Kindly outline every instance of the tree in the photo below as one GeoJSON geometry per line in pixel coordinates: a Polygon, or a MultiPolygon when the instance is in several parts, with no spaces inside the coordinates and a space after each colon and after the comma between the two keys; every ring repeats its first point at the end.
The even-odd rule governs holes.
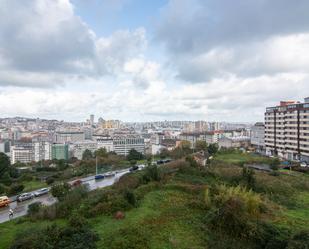
{"type": "Polygon", "coordinates": [[[216,144],[209,144],[208,149],[208,153],[211,155],[213,155],[217,153],[218,151],[218,145],[216,144]]]}
{"type": "Polygon", "coordinates": [[[143,158],[143,154],[139,152],[134,149],[131,149],[129,152],[128,156],[127,157],[127,158],[129,161],[134,160],[139,161],[137,160],[142,160],[143,158]]]}
{"type": "Polygon", "coordinates": [[[196,141],[195,146],[195,150],[198,151],[206,151],[207,149],[207,145],[206,141],[201,140],[197,140],[199,141],[196,141]]]}
{"type": "Polygon", "coordinates": [[[68,183],[63,183],[55,185],[51,188],[51,194],[55,197],[59,198],[60,200],[64,198],[69,192],[71,187],[70,186],[68,183]]]}
{"type": "Polygon", "coordinates": [[[107,158],[108,156],[108,152],[107,154],[106,148],[99,148],[99,149],[95,151],[95,156],[98,157],[103,158],[107,158]]]}
{"type": "Polygon", "coordinates": [[[243,167],[242,175],[243,179],[245,182],[245,183],[249,189],[254,189],[255,187],[255,183],[256,181],[254,175],[254,170],[250,168],[246,167],[243,167]]]}
{"type": "Polygon", "coordinates": [[[161,149],[161,150],[159,155],[161,159],[165,159],[165,158],[169,157],[169,151],[165,148],[161,149]]]}
{"type": "Polygon", "coordinates": [[[10,165],[10,160],[8,156],[4,153],[0,152],[0,178],[2,178],[2,176],[3,176],[5,172],[9,171],[10,165]]]}
{"type": "Polygon", "coordinates": [[[85,160],[91,160],[93,157],[93,153],[88,149],[87,149],[83,152],[82,159],[85,160]]]}
{"type": "Polygon", "coordinates": [[[273,170],[278,170],[279,169],[280,161],[278,158],[274,158],[271,162],[270,164],[270,168],[273,170]]]}

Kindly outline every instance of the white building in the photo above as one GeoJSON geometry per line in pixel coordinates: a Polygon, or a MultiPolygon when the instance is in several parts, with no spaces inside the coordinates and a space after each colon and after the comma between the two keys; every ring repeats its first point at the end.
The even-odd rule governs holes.
{"type": "Polygon", "coordinates": [[[107,136],[103,137],[104,136],[100,137],[97,137],[96,139],[97,143],[97,147],[98,149],[103,148],[105,148],[107,152],[115,151],[114,150],[114,146],[113,139],[111,137],[107,136]]]}
{"type": "Polygon", "coordinates": [[[76,157],[77,159],[81,160],[84,152],[86,150],[92,151],[90,152],[94,153],[97,149],[97,142],[93,141],[79,141],[74,143],[73,143],[69,145],[69,149],[71,153],[72,157],[76,157]]]}
{"type": "Polygon", "coordinates": [[[72,143],[85,140],[85,133],[82,131],[58,131],[55,135],[55,142],[58,143],[62,144],[63,143],[72,143]]]}
{"type": "Polygon", "coordinates": [[[218,143],[219,149],[224,148],[228,149],[231,148],[247,148],[249,145],[250,141],[250,137],[223,137],[219,139],[218,143]]]}
{"type": "Polygon", "coordinates": [[[300,160],[309,162],[309,98],[306,98],[304,104],[297,101],[281,101],[280,105],[266,108],[265,117],[265,138],[266,154],[277,156],[290,160],[300,160]]]}
{"type": "Polygon", "coordinates": [[[11,149],[11,163],[14,164],[18,162],[25,163],[29,163],[33,161],[34,160],[34,156],[32,148],[28,147],[22,147],[12,146],[11,149]]]}
{"type": "Polygon", "coordinates": [[[127,156],[130,150],[133,149],[143,154],[145,154],[145,145],[144,138],[142,138],[138,136],[130,135],[126,135],[128,136],[118,136],[113,138],[113,144],[114,150],[117,154],[127,156]]]}
{"type": "Polygon", "coordinates": [[[257,152],[262,153],[264,153],[265,149],[265,138],[264,140],[265,134],[265,127],[263,123],[257,123],[252,127],[251,132],[251,145],[255,148],[257,152]]]}
{"type": "Polygon", "coordinates": [[[51,160],[51,143],[47,141],[37,141],[33,143],[34,161],[39,162],[37,161],[46,160],[51,160]]]}

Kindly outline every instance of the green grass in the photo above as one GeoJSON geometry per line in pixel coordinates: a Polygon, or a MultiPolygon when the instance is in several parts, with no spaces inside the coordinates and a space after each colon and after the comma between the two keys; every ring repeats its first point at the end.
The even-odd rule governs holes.
{"type": "Polygon", "coordinates": [[[188,206],[192,200],[192,196],[181,191],[173,190],[157,190],[149,193],[145,196],[141,204],[137,209],[133,209],[126,213],[125,219],[121,220],[116,220],[111,217],[104,216],[97,218],[92,221],[94,228],[98,233],[101,238],[97,248],[109,248],[112,239],[113,244],[122,243],[116,240],[123,240],[116,234],[122,230],[141,230],[141,233],[146,236],[148,242],[145,249],[150,248],[156,249],[167,248],[204,248],[202,239],[203,235],[200,229],[200,212],[192,212],[193,209],[188,206]]]}
{"type": "Polygon", "coordinates": [[[20,218],[13,221],[7,222],[0,224],[0,249],[8,249],[14,240],[17,235],[23,231],[28,230],[30,230],[36,228],[42,228],[42,229],[49,225],[57,223],[58,225],[66,223],[62,220],[55,221],[53,222],[49,221],[45,221],[33,222],[27,221],[22,218],[20,218]]]}
{"type": "Polygon", "coordinates": [[[239,165],[245,163],[254,163],[269,164],[272,160],[273,159],[269,158],[250,153],[245,153],[247,152],[241,153],[243,152],[234,151],[236,152],[221,152],[216,155],[214,159],[216,161],[222,162],[228,164],[232,164],[239,165]]]}
{"type": "Polygon", "coordinates": [[[283,209],[281,218],[277,221],[278,225],[281,226],[289,228],[292,227],[294,231],[300,231],[298,230],[308,229],[309,225],[309,192],[300,192],[295,200],[296,203],[294,208],[287,209],[283,209]]]}
{"type": "Polygon", "coordinates": [[[45,182],[32,180],[33,181],[25,181],[20,184],[23,184],[25,188],[24,188],[23,192],[27,192],[42,188],[47,187],[47,184],[45,182]]]}

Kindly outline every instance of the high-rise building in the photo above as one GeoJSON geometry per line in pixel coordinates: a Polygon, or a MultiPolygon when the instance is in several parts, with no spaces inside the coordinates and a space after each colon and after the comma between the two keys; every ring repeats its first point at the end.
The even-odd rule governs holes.
{"type": "Polygon", "coordinates": [[[51,156],[52,154],[52,159],[56,159],[59,160],[63,159],[64,160],[68,160],[69,158],[69,152],[68,145],[66,144],[52,144],[52,151],[51,156]]]}
{"type": "Polygon", "coordinates": [[[56,143],[69,143],[74,142],[81,141],[85,140],[85,135],[84,131],[60,131],[55,134],[55,139],[56,143]]]}
{"type": "Polygon", "coordinates": [[[266,108],[265,117],[265,137],[266,153],[269,155],[275,155],[290,160],[298,160],[309,161],[309,98],[306,98],[304,103],[293,101],[281,101],[279,106],[266,108]]]}
{"type": "Polygon", "coordinates": [[[33,143],[34,161],[39,162],[37,161],[47,160],[51,160],[51,143],[47,141],[36,141],[34,142],[33,143]]]}

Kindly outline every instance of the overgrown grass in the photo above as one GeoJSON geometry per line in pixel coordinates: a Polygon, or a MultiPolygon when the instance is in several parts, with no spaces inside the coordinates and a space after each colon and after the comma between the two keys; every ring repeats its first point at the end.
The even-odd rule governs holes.
{"type": "Polygon", "coordinates": [[[27,192],[35,190],[46,187],[48,185],[45,182],[41,181],[31,180],[33,181],[25,181],[20,184],[23,184],[25,188],[24,188],[23,192],[27,192]]]}

